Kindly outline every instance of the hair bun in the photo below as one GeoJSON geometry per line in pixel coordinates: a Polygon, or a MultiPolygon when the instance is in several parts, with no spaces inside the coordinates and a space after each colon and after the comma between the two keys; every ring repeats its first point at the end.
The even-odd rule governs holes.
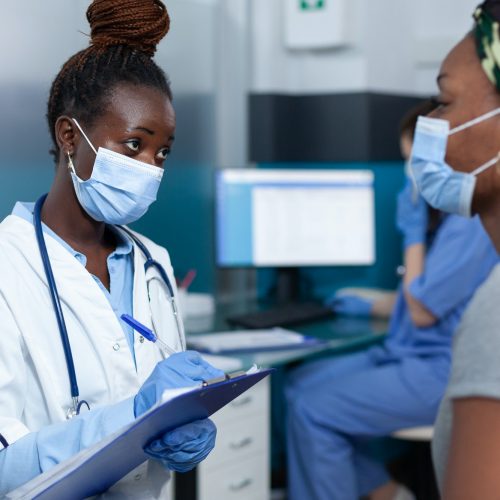
{"type": "Polygon", "coordinates": [[[159,0],[94,0],[87,10],[87,16],[91,29],[91,44],[97,47],[106,47],[114,45],[126,45],[145,53],[152,57],[156,50],[158,44],[164,36],[168,33],[170,25],[170,19],[165,5],[159,0]]]}

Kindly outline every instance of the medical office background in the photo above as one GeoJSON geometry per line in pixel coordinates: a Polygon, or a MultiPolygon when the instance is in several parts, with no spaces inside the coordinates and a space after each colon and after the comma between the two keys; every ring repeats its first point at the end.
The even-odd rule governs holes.
{"type": "MultiPolygon", "coordinates": [[[[252,269],[219,269],[215,263],[214,205],[215,173],[218,168],[337,168],[371,169],[375,175],[376,264],[369,266],[303,269],[303,275],[319,297],[336,287],[351,285],[394,287],[397,279],[395,270],[400,261],[400,242],[394,226],[395,196],[403,181],[403,164],[398,151],[397,125],[401,114],[419,99],[436,93],[436,79],[440,61],[458,38],[472,25],[470,14],[478,0],[334,0],[341,8],[331,30],[321,28],[311,39],[311,29],[306,26],[313,15],[320,15],[332,0],[165,0],[172,19],[171,31],[160,46],[156,59],[172,80],[178,124],[174,149],[169,160],[157,203],[135,227],[167,247],[179,276],[194,268],[198,273],[191,290],[217,294],[221,299],[265,292],[273,274],[252,269]],[[299,13],[293,21],[287,13],[287,5],[299,13]]],[[[49,87],[62,62],[87,44],[88,25],[84,16],[89,0],[0,0],[2,13],[0,19],[0,218],[9,214],[16,200],[33,201],[49,188],[55,168],[48,153],[50,142],[45,117],[49,87]]]]}

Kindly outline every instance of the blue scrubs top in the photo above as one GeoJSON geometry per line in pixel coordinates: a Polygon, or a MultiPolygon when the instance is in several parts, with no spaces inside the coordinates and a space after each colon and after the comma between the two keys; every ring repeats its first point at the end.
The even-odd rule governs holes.
{"type": "Polygon", "coordinates": [[[438,320],[433,326],[425,328],[416,327],[413,322],[401,286],[398,292],[396,303],[391,318],[388,335],[385,345],[385,353],[392,358],[407,355],[417,355],[424,356],[440,354],[450,357],[452,336],[470,299],[478,286],[482,283],[499,260],[497,252],[477,216],[471,219],[455,215],[447,215],[443,220],[430,247],[426,256],[424,272],[410,284],[409,291],[413,297],[423,304],[438,320]]]}

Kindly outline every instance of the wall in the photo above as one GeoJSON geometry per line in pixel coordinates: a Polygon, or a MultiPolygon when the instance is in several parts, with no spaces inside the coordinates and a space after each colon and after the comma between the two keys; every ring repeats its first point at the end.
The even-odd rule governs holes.
{"type": "Polygon", "coordinates": [[[347,4],[349,12],[353,43],[346,48],[315,50],[287,50],[283,43],[283,24],[282,5],[286,0],[251,0],[252,92],[316,93],[366,91],[424,95],[435,91],[434,81],[439,63],[452,45],[461,38],[472,25],[471,15],[479,0],[376,0],[348,0],[347,4]]]}
{"type": "Polygon", "coordinates": [[[33,0],[22,2],[14,0],[2,0],[0,44],[11,49],[0,52],[0,66],[2,70],[0,81],[0,146],[2,153],[0,160],[0,219],[8,214],[16,200],[33,200],[49,188],[53,174],[53,165],[49,156],[50,141],[45,120],[46,104],[50,83],[63,61],[86,44],[85,37],[76,30],[82,28],[82,16],[78,13],[85,8],[83,1],[68,2],[64,0],[52,0],[48,10],[46,3],[33,0]]]}

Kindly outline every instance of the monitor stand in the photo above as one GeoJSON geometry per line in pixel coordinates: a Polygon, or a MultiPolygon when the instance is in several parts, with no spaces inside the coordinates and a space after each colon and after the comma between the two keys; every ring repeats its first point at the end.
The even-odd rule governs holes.
{"type": "Polygon", "coordinates": [[[281,267],[277,268],[276,287],[275,291],[276,303],[279,305],[283,305],[291,303],[298,302],[300,293],[300,270],[296,267],[281,267]]]}
{"type": "Polygon", "coordinates": [[[286,268],[277,268],[276,286],[273,291],[276,305],[269,308],[251,313],[237,315],[228,317],[227,320],[231,325],[241,326],[245,328],[256,329],[265,329],[280,326],[284,327],[296,325],[324,319],[332,316],[332,310],[320,303],[314,302],[299,302],[300,290],[300,283],[299,279],[300,273],[299,268],[284,267],[286,268]]]}

